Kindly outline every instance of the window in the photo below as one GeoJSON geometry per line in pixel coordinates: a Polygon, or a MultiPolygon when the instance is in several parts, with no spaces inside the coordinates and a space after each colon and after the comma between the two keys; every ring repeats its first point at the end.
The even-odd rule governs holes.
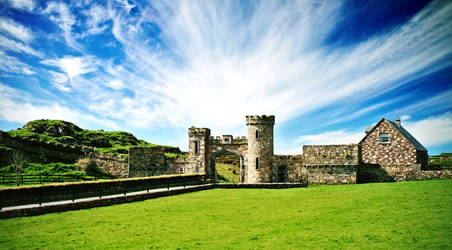
{"type": "Polygon", "coordinates": [[[256,170],[259,170],[260,168],[259,162],[259,158],[257,156],[256,159],[256,170]]]}
{"type": "Polygon", "coordinates": [[[260,135],[259,130],[256,129],[255,134],[256,140],[258,140],[260,135]]]}
{"type": "Polygon", "coordinates": [[[194,144],[195,148],[194,152],[195,150],[195,155],[198,155],[199,153],[199,141],[195,141],[194,144]]]}
{"type": "Polygon", "coordinates": [[[380,144],[389,144],[389,134],[380,134],[379,140],[380,142],[380,144]]]}

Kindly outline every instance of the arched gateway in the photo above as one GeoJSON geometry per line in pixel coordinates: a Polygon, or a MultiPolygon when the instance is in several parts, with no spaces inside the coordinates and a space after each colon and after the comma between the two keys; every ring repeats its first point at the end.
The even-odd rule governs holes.
{"type": "Polygon", "coordinates": [[[222,148],[222,149],[215,152],[211,154],[210,161],[210,169],[212,174],[213,172],[215,180],[217,178],[216,173],[216,163],[215,161],[216,157],[222,155],[226,153],[231,153],[239,157],[240,161],[240,178],[239,182],[242,183],[246,182],[245,181],[244,157],[239,153],[231,149],[226,148],[222,148]]]}
{"type": "Polygon", "coordinates": [[[246,122],[248,129],[248,140],[245,136],[235,138],[231,135],[226,135],[214,137],[210,135],[210,129],[193,127],[189,128],[189,152],[190,172],[204,172],[216,180],[215,158],[221,154],[228,152],[236,155],[240,157],[240,183],[267,183],[272,181],[274,173],[272,165],[273,151],[273,128],[275,120],[273,116],[246,116],[246,122]]]}

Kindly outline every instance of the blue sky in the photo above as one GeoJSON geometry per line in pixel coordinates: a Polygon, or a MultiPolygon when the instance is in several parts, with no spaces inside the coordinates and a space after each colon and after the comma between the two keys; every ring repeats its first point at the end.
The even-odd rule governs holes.
{"type": "Polygon", "coordinates": [[[15,129],[34,119],[61,119],[73,122],[84,128],[128,131],[140,138],[154,143],[178,146],[185,151],[188,143],[187,128],[192,126],[212,128],[212,135],[232,134],[236,136],[246,135],[245,115],[272,114],[276,116],[275,135],[275,152],[279,154],[300,154],[302,145],[356,143],[364,136],[364,128],[379,121],[383,117],[393,120],[400,115],[403,125],[433,154],[452,151],[452,23],[452,1],[444,1],[175,1],[142,1],[122,0],[100,1],[56,1],[0,0],[0,130],[15,129]]]}

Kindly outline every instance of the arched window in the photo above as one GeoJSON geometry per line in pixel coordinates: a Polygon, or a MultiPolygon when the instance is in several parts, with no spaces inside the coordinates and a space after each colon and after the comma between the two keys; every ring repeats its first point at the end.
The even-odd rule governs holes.
{"type": "Polygon", "coordinates": [[[198,155],[199,153],[199,141],[195,141],[194,143],[195,149],[194,148],[195,155],[198,155]]]}
{"type": "Polygon", "coordinates": [[[256,159],[256,170],[259,170],[260,168],[259,162],[259,158],[257,156],[256,159]]]}
{"type": "Polygon", "coordinates": [[[258,129],[256,129],[255,133],[255,137],[257,141],[258,140],[260,135],[260,133],[258,129]]]}

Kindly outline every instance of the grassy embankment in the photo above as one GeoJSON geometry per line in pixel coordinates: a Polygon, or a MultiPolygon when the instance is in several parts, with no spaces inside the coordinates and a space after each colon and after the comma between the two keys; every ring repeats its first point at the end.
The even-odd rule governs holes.
{"type": "Polygon", "coordinates": [[[323,185],[306,188],[278,190],[258,189],[245,189],[239,190],[217,189],[120,205],[31,217],[9,219],[0,221],[0,248],[170,248],[204,248],[217,249],[256,248],[260,249],[329,248],[392,249],[409,248],[427,249],[448,248],[452,245],[452,180],[433,180],[392,183],[378,183],[354,185],[323,185]]]}
{"type": "MultiPolygon", "coordinates": [[[[121,131],[114,131],[92,130],[83,129],[72,123],[59,120],[36,120],[27,123],[23,128],[15,130],[8,131],[9,135],[27,140],[36,140],[51,143],[55,145],[67,146],[78,145],[86,146],[99,152],[108,153],[118,155],[127,156],[130,147],[160,147],[173,148],[175,147],[158,145],[138,139],[133,135],[129,133],[121,131]]],[[[82,169],[74,162],[63,161],[65,159],[52,159],[45,155],[37,153],[27,153],[26,156],[30,162],[24,169],[23,174],[28,175],[92,175],[82,169]]],[[[8,153],[16,150],[0,144],[0,151],[4,152],[2,161],[0,161],[0,175],[13,174],[12,170],[7,159],[8,153]]],[[[164,154],[169,158],[180,156],[187,157],[187,155],[168,152],[164,154]]]]}

